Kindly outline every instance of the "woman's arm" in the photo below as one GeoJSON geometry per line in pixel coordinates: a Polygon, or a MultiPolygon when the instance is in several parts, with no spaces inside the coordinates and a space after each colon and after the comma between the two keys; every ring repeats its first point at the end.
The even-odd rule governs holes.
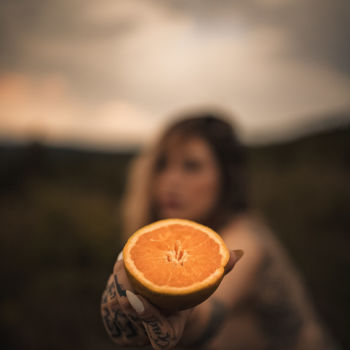
{"type": "Polygon", "coordinates": [[[138,345],[140,346],[149,344],[149,340],[142,323],[137,316],[136,312],[123,300],[125,297],[123,292],[124,288],[118,280],[117,275],[112,274],[109,278],[101,300],[101,315],[106,330],[111,339],[116,343],[120,345],[138,345]]]}
{"type": "MultiPolygon", "coordinates": [[[[184,330],[192,314],[196,308],[189,309],[177,312],[167,316],[164,314],[140,295],[136,295],[127,277],[123,262],[119,259],[114,266],[113,273],[110,278],[102,298],[101,307],[102,316],[106,330],[113,340],[120,345],[135,346],[141,346],[151,343],[152,347],[157,350],[173,349],[182,337],[184,330]]],[[[232,269],[237,260],[236,255],[232,254],[225,270],[226,275],[232,269]]]]}

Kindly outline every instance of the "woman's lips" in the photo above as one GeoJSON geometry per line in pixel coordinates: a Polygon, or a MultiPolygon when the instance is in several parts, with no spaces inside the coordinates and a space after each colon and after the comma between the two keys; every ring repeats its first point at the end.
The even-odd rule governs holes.
{"type": "Polygon", "coordinates": [[[169,209],[173,210],[176,209],[180,209],[182,206],[181,202],[179,200],[173,199],[168,199],[170,200],[166,200],[162,202],[161,203],[161,208],[170,210],[169,209]]]}

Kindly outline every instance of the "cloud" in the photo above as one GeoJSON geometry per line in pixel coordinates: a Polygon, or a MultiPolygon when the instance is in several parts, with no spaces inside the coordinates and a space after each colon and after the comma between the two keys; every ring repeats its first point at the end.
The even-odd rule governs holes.
{"type": "Polygon", "coordinates": [[[245,135],[254,135],[258,129],[271,128],[277,129],[289,124],[288,120],[292,118],[297,123],[308,117],[313,117],[322,112],[343,107],[348,109],[350,92],[350,79],[333,67],[301,57],[295,52],[291,52],[289,34],[277,27],[264,25],[258,28],[252,28],[243,22],[239,22],[230,29],[228,36],[223,32],[227,27],[199,26],[191,16],[163,23],[155,21],[145,30],[129,38],[127,47],[121,53],[120,58],[128,70],[118,72],[119,80],[125,92],[129,92],[128,98],[150,103],[156,115],[167,115],[176,110],[189,106],[206,104],[223,106],[236,113],[245,135]]]}
{"type": "Polygon", "coordinates": [[[300,57],[330,65],[346,74],[350,74],[350,42],[349,38],[350,26],[350,2],[346,0],[286,0],[282,1],[276,0],[250,0],[242,1],[220,0],[214,2],[209,0],[196,0],[192,1],[180,0],[171,0],[164,2],[153,0],[155,4],[167,7],[175,12],[189,15],[202,25],[219,27],[226,26],[234,26],[237,19],[257,29],[268,26],[284,32],[289,36],[290,53],[297,52],[300,57]]]}
{"type": "Polygon", "coordinates": [[[129,105],[124,101],[113,100],[92,108],[83,104],[78,100],[72,99],[67,88],[66,82],[62,76],[54,75],[37,78],[19,74],[5,74],[0,77],[0,137],[29,140],[34,139],[50,143],[64,143],[86,145],[93,145],[97,147],[107,148],[119,147],[125,145],[137,146],[147,141],[150,136],[154,131],[147,121],[147,115],[133,105],[129,105]],[[133,128],[136,124],[139,128],[133,128]]]}
{"type": "Polygon", "coordinates": [[[164,1],[154,0],[104,0],[97,2],[90,0],[66,0],[19,2],[3,0],[0,15],[0,38],[2,46],[0,61],[0,72],[8,72],[2,92],[12,86],[12,104],[1,94],[1,126],[15,134],[40,133],[53,140],[74,139],[98,143],[104,139],[108,143],[116,142],[115,135],[123,142],[130,143],[142,140],[178,110],[204,105],[218,105],[236,114],[244,136],[248,139],[258,131],[287,129],[293,123],[300,123],[306,116],[317,118],[318,113],[341,108],[349,108],[350,84],[349,21],[349,3],[345,0],[311,0],[307,2],[300,0],[249,0],[245,1],[173,0],[164,1]]]}

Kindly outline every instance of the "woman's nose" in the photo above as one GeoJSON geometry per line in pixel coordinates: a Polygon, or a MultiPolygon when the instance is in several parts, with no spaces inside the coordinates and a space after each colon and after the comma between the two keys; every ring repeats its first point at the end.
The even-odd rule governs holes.
{"type": "Polygon", "coordinates": [[[168,169],[163,175],[163,183],[167,185],[167,187],[173,188],[171,187],[177,186],[175,187],[181,186],[182,180],[181,170],[180,172],[179,169],[173,168],[172,169],[168,169]]]}

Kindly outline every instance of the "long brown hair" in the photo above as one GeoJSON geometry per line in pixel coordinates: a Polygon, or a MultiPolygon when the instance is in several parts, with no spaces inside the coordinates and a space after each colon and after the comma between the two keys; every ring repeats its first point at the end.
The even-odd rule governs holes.
{"type": "Polygon", "coordinates": [[[139,156],[132,166],[124,204],[124,228],[125,238],[140,227],[158,219],[157,214],[153,208],[151,194],[151,180],[156,171],[157,162],[168,140],[174,135],[179,135],[186,138],[199,137],[208,143],[214,154],[219,165],[221,176],[221,191],[218,204],[211,216],[203,223],[217,230],[227,222],[232,216],[248,210],[248,203],[246,187],[245,158],[244,148],[238,140],[232,125],[222,113],[214,112],[198,112],[182,116],[182,118],[174,123],[168,128],[155,146],[151,149],[139,156]]]}

